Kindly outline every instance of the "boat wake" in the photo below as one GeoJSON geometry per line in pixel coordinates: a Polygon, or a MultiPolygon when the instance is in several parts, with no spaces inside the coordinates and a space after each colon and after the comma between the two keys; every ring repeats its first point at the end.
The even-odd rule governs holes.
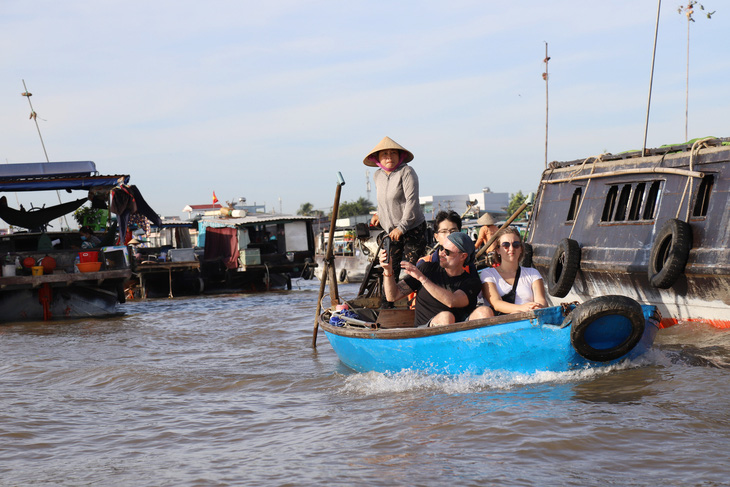
{"type": "Polygon", "coordinates": [[[541,371],[530,374],[502,371],[492,371],[477,375],[467,373],[456,375],[430,374],[420,371],[406,370],[395,373],[381,373],[377,372],[355,373],[346,377],[342,392],[366,395],[374,395],[386,393],[398,393],[432,391],[451,394],[474,393],[497,390],[509,390],[517,387],[550,383],[559,384],[582,382],[604,376],[613,372],[647,365],[647,362],[653,362],[650,358],[646,357],[605,367],[592,367],[564,372],[555,372],[541,371]]]}
{"type": "Polygon", "coordinates": [[[703,325],[695,323],[685,323],[677,325],[665,330],[659,337],[657,344],[658,348],[663,352],[669,362],[673,364],[683,364],[692,366],[730,369],[730,332],[707,325],[703,325]]]}

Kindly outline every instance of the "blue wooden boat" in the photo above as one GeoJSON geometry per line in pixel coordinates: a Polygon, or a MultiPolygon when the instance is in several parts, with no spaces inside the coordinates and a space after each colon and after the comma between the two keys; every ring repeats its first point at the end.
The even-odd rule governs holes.
{"type": "Polygon", "coordinates": [[[440,374],[478,374],[498,370],[529,374],[541,371],[558,372],[613,364],[623,360],[637,358],[652,346],[662,318],[655,306],[640,304],[628,297],[615,295],[595,298],[579,305],[573,304],[431,328],[414,328],[411,310],[400,309],[379,311],[369,308],[363,297],[348,303],[350,309],[345,311],[326,310],[320,317],[320,324],[340,360],[354,371],[392,373],[407,369],[440,374]]]}

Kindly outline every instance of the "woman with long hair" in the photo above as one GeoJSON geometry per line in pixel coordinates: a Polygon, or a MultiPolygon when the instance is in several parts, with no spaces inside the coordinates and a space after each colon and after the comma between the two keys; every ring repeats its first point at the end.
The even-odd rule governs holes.
{"type": "Polygon", "coordinates": [[[496,242],[498,243],[497,254],[501,262],[498,267],[489,267],[482,270],[480,274],[482,285],[482,294],[498,315],[521,312],[546,307],[547,303],[543,278],[535,268],[519,266],[524,249],[520,231],[513,227],[507,227],[497,233],[496,242]]]}

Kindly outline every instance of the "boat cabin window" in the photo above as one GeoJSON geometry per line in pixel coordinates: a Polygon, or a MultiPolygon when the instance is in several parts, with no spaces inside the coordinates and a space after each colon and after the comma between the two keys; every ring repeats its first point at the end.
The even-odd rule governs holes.
{"type": "Polygon", "coordinates": [[[610,221],[612,216],[618,192],[618,186],[611,186],[608,191],[606,198],[602,215],[601,220],[605,222],[610,221]]]}
{"type": "Polygon", "coordinates": [[[714,183],[714,175],[706,175],[702,180],[700,184],[693,212],[693,216],[698,217],[705,217],[707,214],[710,196],[714,183]]]}
{"type": "Polygon", "coordinates": [[[655,213],[660,194],[660,189],[661,181],[654,181],[651,185],[648,193],[644,210],[643,219],[646,220],[653,220],[655,217],[655,213]]]}
{"type": "Polygon", "coordinates": [[[616,210],[614,217],[614,221],[624,221],[626,217],[626,213],[631,192],[631,185],[627,185],[629,184],[623,186],[617,203],[616,210]]]}
{"type": "Polygon", "coordinates": [[[647,192],[647,182],[642,182],[631,184],[626,184],[620,187],[617,185],[610,186],[607,193],[601,218],[602,222],[613,222],[648,220],[653,220],[660,193],[661,181],[653,181],[647,192]]]}
{"type": "Polygon", "coordinates": [[[643,200],[645,189],[646,184],[642,182],[642,183],[637,184],[631,199],[631,203],[629,211],[628,220],[636,221],[640,219],[641,211],[641,207],[643,200]]]}
{"type": "Polygon", "coordinates": [[[578,209],[579,208],[582,194],[582,188],[576,188],[573,194],[571,201],[569,212],[567,217],[567,221],[573,221],[577,215],[578,209]]]}

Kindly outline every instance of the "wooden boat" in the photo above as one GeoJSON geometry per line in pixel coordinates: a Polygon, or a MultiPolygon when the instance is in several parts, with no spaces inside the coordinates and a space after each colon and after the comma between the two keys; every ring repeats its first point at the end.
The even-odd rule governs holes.
{"type": "Polygon", "coordinates": [[[129,182],[129,175],[100,176],[93,161],[71,162],[10,164],[0,166],[0,192],[82,190],[84,196],[76,201],[38,210],[16,210],[8,207],[6,197],[2,197],[3,204],[0,210],[0,217],[13,225],[29,229],[0,236],[0,254],[5,262],[0,280],[0,323],[94,317],[118,314],[117,304],[124,301],[124,283],[132,275],[125,255],[126,247],[113,246],[111,240],[105,248],[92,249],[97,256],[96,269],[89,272],[75,272],[76,258],[82,250],[80,236],[76,231],[45,232],[50,221],[74,210],[88,200],[86,196],[92,189],[96,194],[107,193],[119,184],[129,182]],[[35,265],[33,275],[29,269],[19,271],[12,263],[15,258],[21,261],[28,259],[32,262],[44,261],[48,256],[52,260],[43,273],[35,265]]]}
{"type": "Polygon", "coordinates": [[[541,371],[560,372],[596,366],[603,366],[638,357],[652,346],[661,318],[655,306],[641,305],[629,298],[621,296],[603,296],[578,305],[557,306],[533,311],[430,328],[413,328],[413,310],[403,309],[375,309],[381,300],[374,298],[358,298],[348,304],[349,310],[328,309],[320,317],[319,323],[341,361],[355,371],[393,373],[407,369],[431,373],[454,374],[480,374],[497,370],[529,374],[541,371]]]}
{"type": "Polygon", "coordinates": [[[707,138],[683,144],[665,146],[655,149],[597,156],[568,162],[553,162],[543,174],[529,223],[528,238],[532,252],[532,263],[546,278],[551,304],[561,300],[583,300],[603,294],[618,294],[630,296],[640,302],[657,306],[664,317],[663,326],[669,326],[680,321],[703,321],[722,328],[730,328],[730,232],[727,224],[730,219],[730,139],[707,138]]]}

